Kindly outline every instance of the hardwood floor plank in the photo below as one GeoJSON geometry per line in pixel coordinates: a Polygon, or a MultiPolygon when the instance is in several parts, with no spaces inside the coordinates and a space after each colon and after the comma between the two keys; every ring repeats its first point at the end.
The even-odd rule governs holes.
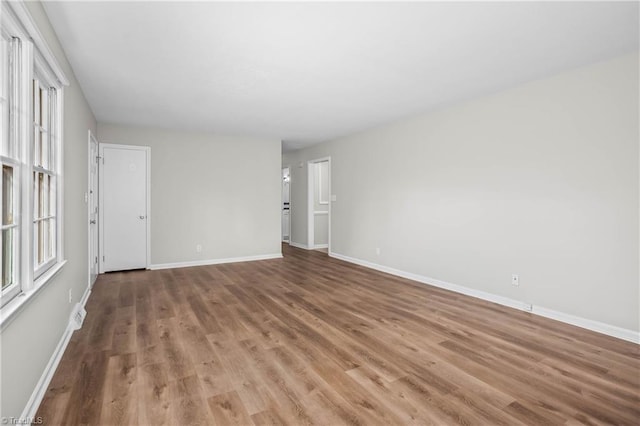
{"type": "Polygon", "coordinates": [[[138,416],[139,424],[144,425],[168,425],[172,424],[169,412],[171,401],[169,394],[169,380],[167,371],[169,367],[165,364],[160,363],[156,364],[148,364],[138,368],[138,388],[137,392],[138,396],[138,416]]]}
{"type": "Polygon", "coordinates": [[[508,425],[640,424],[640,346],[523,312],[329,258],[326,254],[283,246],[284,259],[155,271],[116,272],[99,276],[86,307],[88,314],[82,329],[74,333],[38,411],[45,424],[241,425],[445,425],[449,424],[508,425]]]}
{"type": "Polygon", "coordinates": [[[111,356],[108,360],[106,378],[104,388],[103,405],[100,418],[100,424],[109,425],[134,425],[138,424],[137,384],[136,353],[127,353],[129,354],[111,356]]]}
{"type": "Polygon", "coordinates": [[[251,418],[246,411],[239,397],[235,391],[214,396],[209,398],[208,401],[209,406],[217,425],[237,425],[244,426],[253,424],[251,418]]]}
{"type": "Polygon", "coordinates": [[[169,379],[172,380],[179,379],[193,375],[195,372],[193,367],[193,363],[188,351],[184,346],[176,325],[174,319],[162,319],[157,321],[157,325],[160,336],[160,344],[162,351],[163,360],[167,363],[169,379]]]}
{"type": "Polygon", "coordinates": [[[171,382],[169,388],[169,393],[171,400],[169,415],[173,424],[200,426],[212,425],[213,421],[213,417],[207,407],[201,391],[200,382],[197,376],[193,375],[188,377],[181,378],[171,382]]]}
{"type": "MultiPolygon", "coordinates": [[[[108,371],[107,367],[108,359],[108,351],[98,351],[94,352],[89,352],[80,365],[77,379],[69,396],[68,403],[65,409],[63,419],[63,424],[71,424],[88,425],[97,422],[101,415],[101,411],[103,406],[103,395],[105,391],[104,383],[108,371]]],[[[46,420],[49,416],[44,412],[41,416],[46,420]]]]}

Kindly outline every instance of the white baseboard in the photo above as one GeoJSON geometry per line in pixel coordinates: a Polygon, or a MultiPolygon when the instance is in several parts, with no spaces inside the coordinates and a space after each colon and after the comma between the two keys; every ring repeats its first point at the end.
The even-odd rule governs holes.
{"type": "Polygon", "coordinates": [[[305,244],[298,243],[291,241],[289,244],[294,247],[307,250],[310,250],[310,248],[305,244]]]}
{"type": "Polygon", "coordinates": [[[580,317],[546,308],[538,306],[533,306],[533,313],[537,315],[552,319],[600,333],[638,344],[640,344],[640,333],[635,331],[604,323],[580,317]]]}
{"type": "Polygon", "coordinates": [[[459,293],[513,308],[521,310],[600,333],[635,343],[640,345],[640,333],[635,331],[588,319],[561,312],[486,292],[424,276],[396,269],[336,253],[330,251],[329,256],[351,263],[397,276],[459,293]]]}
{"type": "Polygon", "coordinates": [[[317,244],[312,248],[317,249],[321,249],[328,248],[328,244],[317,244]]]}
{"type": "Polygon", "coordinates": [[[150,265],[148,269],[153,270],[167,269],[188,267],[212,265],[218,264],[242,262],[274,259],[283,258],[282,253],[277,253],[273,254],[230,258],[216,259],[202,260],[181,262],[158,264],[150,265]]]}
{"type": "MultiPolygon", "coordinates": [[[[23,419],[33,419],[35,416],[53,376],[67,347],[75,328],[73,322],[73,317],[77,310],[75,306],[72,311],[66,328],[52,355],[34,389],[26,405],[20,418],[23,419]]],[[[87,287],[79,304],[84,308],[92,289],[87,287]]]]}

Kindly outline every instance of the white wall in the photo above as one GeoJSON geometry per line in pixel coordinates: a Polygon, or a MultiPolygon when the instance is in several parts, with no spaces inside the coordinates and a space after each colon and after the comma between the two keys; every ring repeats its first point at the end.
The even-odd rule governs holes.
{"type": "Polygon", "coordinates": [[[70,86],[64,89],[64,241],[65,257],[69,260],[61,271],[1,332],[1,401],[0,408],[2,417],[19,417],[33,391],[67,326],[72,307],[84,293],[88,285],[87,230],[87,207],[84,201],[84,195],[87,190],[87,168],[88,128],[96,133],[96,121],[59,43],[39,2],[26,2],[27,7],[70,82],[70,86]],[[73,304],[68,304],[68,292],[70,288],[75,298],[73,304]]]}
{"type": "Polygon", "coordinates": [[[634,331],[639,331],[639,163],[638,53],[566,72],[492,95],[284,155],[283,164],[292,164],[292,242],[306,244],[306,160],[328,156],[332,157],[332,192],[338,197],[332,206],[332,252],[509,298],[634,331]],[[512,272],[520,275],[520,287],[510,285],[512,272]]]}
{"type": "Polygon", "coordinates": [[[132,127],[98,123],[98,141],[104,143],[151,146],[151,264],[161,264],[281,254],[281,167],[280,162],[281,142],[276,139],[243,138],[132,127]],[[202,253],[196,253],[196,244],[202,244],[202,253]]]}

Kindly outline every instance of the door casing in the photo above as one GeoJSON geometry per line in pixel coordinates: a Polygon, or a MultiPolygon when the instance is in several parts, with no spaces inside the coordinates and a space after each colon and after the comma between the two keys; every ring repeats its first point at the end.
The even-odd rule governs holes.
{"type": "Polygon", "coordinates": [[[98,167],[99,155],[99,145],[97,140],[89,129],[88,134],[88,187],[86,195],[87,206],[88,240],[88,284],[90,289],[93,285],[99,272],[99,262],[96,260],[100,258],[99,242],[99,231],[100,215],[98,209],[98,201],[99,191],[98,187],[99,175],[98,167]],[[95,220],[94,224],[90,223],[95,220]]]}

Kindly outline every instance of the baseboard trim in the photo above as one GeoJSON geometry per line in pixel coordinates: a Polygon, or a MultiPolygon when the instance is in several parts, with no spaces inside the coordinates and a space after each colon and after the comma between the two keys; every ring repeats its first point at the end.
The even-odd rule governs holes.
{"type": "Polygon", "coordinates": [[[292,241],[292,242],[289,243],[290,245],[291,246],[302,249],[309,250],[311,249],[305,244],[297,243],[292,241]]]}
{"type": "Polygon", "coordinates": [[[584,318],[542,307],[533,305],[532,313],[537,315],[555,320],[572,325],[631,342],[633,343],[640,344],[640,333],[627,329],[605,323],[584,318]]]}
{"type": "Polygon", "coordinates": [[[180,262],[159,264],[150,265],[148,269],[155,270],[179,268],[188,267],[203,266],[219,264],[243,262],[275,259],[282,258],[282,253],[274,253],[274,254],[240,257],[215,259],[180,262]]]}
{"type": "Polygon", "coordinates": [[[396,269],[330,251],[329,256],[341,260],[425,284],[430,285],[502,305],[524,311],[603,334],[634,343],[640,344],[640,333],[635,331],[580,317],[505,297],[436,279],[396,269]]]}
{"type": "Polygon", "coordinates": [[[315,249],[321,249],[328,248],[328,244],[317,244],[312,248],[315,249]]]}
{"type": "MultiPolygon", "coordinates": [[[[75,329],[73,325],[73,317],[76,312],[75,306],[70,315],[69,321],[65,330],[42,374],[23,411],[20,419],[34,419],[38,409],[43,399],[47,389],[65,351],[75,329]]],[[[87,287],[79,304],[84,308],[91,292],[91,288],[87,287]]]]}

